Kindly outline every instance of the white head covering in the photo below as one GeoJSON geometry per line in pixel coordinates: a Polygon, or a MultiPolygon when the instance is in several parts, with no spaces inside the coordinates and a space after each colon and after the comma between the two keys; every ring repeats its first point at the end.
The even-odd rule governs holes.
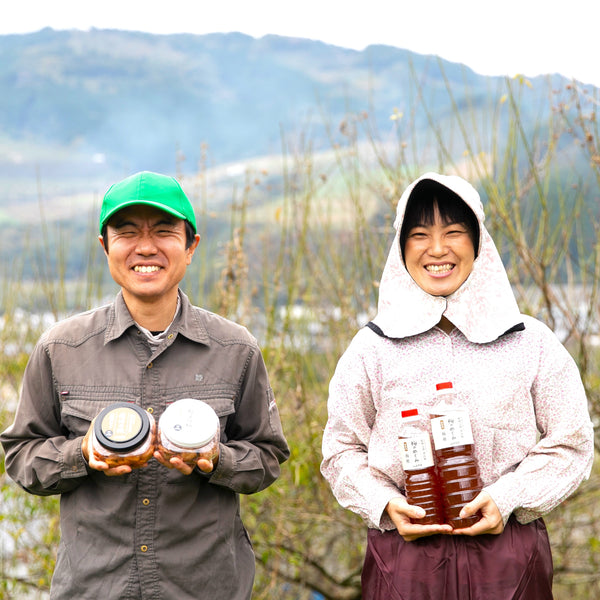
{"type": "Polygon", "coordinates": [[[468,182],[457,176],[448,176],[428,172],[412,183],[401,196],[394,225],[396,233],[382,276],[379,293],[378,313],[373,321],[387,337],[402,338],[421,333],[434,327],[444,314],[471,342],[480,343],[490,342],[523,322],[505,270],[495,245],[483,223],[484,217],[483,207],[477,190],[468,182]],[[435,181],[457,194],[473,211],[480,227],[479,250],[471,273],[465,282],[452,294],[446,297],[430,295],[417,285],[408,272],[402,259],[400,245],[400,234],[408,201],[416,185],[423,180],[435,181]]]}

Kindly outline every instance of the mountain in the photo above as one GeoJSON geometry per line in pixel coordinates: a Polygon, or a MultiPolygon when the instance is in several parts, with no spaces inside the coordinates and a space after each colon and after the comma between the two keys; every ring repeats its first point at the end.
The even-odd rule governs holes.
{"type": "Polygon", "coordinates": [[[0,146],[13,145],[18,156],[13,155],[12,168],[31,161],[45,162],[40,148],[51,148],[49,160],[55,157],[58,169],[64,158],[58,148],[80,158],[76,168],[86,170],[105,162],[117,170],[132,171],[142,169],[174,171],[176,153],[183,153],[192,166],[199,161],[204,144],[215,163],[280,152],[282,133],[293,136],[310,129],[318,143],[325,138],[325,120],[337,125],[349,112],[369,111],[387,128],[391,111],[417,109],[417,124],[426,118],[415,102],[417,81],[439,120],[452,109],[445,88],[445,77],[456,89],[458,104],[462,102],[466,86],[475,102],[486,102],[495,79],[478,75],[464,66],[386,46],[372,46],[360,52],[309,40],[269,36],[257,39],[242,34],[162,35],[111,30],[57,31],[48,28],[32,34],[0,36],[0,146]],[[38,154],[30,153],[32,145],[38,147],[38,154]]]}

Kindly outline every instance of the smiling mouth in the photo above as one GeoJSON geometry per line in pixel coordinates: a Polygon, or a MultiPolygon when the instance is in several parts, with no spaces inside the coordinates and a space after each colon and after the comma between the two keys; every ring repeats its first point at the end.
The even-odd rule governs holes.
{"type": "Polygon", "coordinates": [[[425,268],[428,272],[439,274],[440,273],[446,273],[451,271],[454,267],[454,265],[452,264],[446,263],[448,264],[438,265],[426,265],[425,268]]]}
{"type": "Polygon", "coordinates": [[[157,266],[136,266],[133,268],[134,272],[141,273],[148,273],[157,272],[159,271],[161,267],[157,266]]]}

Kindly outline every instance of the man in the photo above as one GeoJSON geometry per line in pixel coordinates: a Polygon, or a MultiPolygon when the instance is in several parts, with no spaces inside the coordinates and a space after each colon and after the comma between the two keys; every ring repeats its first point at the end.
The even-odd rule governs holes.
{"type": "Polygon", "coordinates": [[[178,287],[200,241],[192,206],[175,178],[143,171],[112,186],[104,196],[100,217],[100,239],[113,280],[122,288],[114,303],[59,322],[41,337],[25,371],[21,396],[14,422],[0,437],[6,453],[6,472],[27,491],[40,495],[61,494],[61,541],[51,588],[52,600],[151,599],[185,600],[190,599],[233,600],[250,598],[254,575],[254,555],[239,513],[239,494],[261,491],[275,481],[289,453],[261,353],[254,339],[245,328],[191,304],[178,287]],[[154,415],[157,421],[167,405],[181,398],[197,398],[209,404],[219,416],[221,427],[219,456],[215,463],[202,459],[192,468],[176,457],[167,462],[157,451],[144,468],[132,470],[128,465],[113,467],[95,459],[90,447],[91,421],[104,407],[118,401],[133,402],[154,415]]]}

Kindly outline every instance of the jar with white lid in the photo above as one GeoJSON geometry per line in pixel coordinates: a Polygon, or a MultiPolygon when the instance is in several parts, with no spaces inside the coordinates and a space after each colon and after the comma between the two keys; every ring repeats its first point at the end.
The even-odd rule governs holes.
{"type": "Polygon", "coordinates": [[[166,409],[159,419],[157,439],[157,449],[167,461],[174,457],[178,457],[185,463],[194,467],[199,459],[205,459],[214,463],[218,458],[219,452],[220,425],[218,416],[210,406],[202,401],[190,398],[185,398],[172,403],[166,409]]]}
{"type": "Polygon", "coordinates": [[[126,402],[117,402],[103,409],[95,419],[91,437],[92,443],[92,451],[95,458],[108,464],[110,468],[124,465],[128,465],[134,468],[142,467],[152,458],[155,448],[156,423],[152,415],[135,404],[126,402]]]}

